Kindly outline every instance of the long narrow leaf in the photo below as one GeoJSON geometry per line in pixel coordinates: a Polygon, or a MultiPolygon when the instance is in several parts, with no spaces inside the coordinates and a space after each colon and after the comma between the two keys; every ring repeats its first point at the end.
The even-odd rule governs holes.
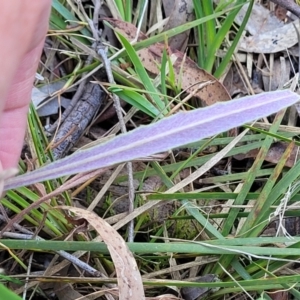
{"type": "Polygon", "coordinates": [[[130,58],[131,62],[132,62],[139,77],[139,78],[143,83],[147,91],[152,92],[149,96],[151,97],[153,101],[156,105],[158,109],[163,110],[165,109],[165,104],[157,94],[157,90],[153,84],[148,74],[138,56],[130,42],[126,40],[126,38],[119,33],[117,33],[117,35],[122,44],[126,50],[127,53],[130,58]]]}
{"type": "MultiPolygon", "coordinates": [[[[79,21],[70,10],[68,10],[65,6],[61,4],[59,0],[53,0],[52,3],[52,8],[54,8],[63,18],[63,19],[74,22],[75,24],[79,22],[79,21]]],[[[90,31],[85,28],[79,31],[85,36],[90,37],[91,35],[90,31]]],[[[51,16],[53,15],[52,13],[51,16]]]]}
{"type": "Polygon", "coordinates": [[[130,132],[116,137],[106,143],[81,151],[29,173],[7,180],[4,190],[6,190],[42,181],[80,172],[85,172],[123,162],[147,156],[164,151],[203,139],[225,131],[248,122],[276,112],[299,101],[299,95],[287,90],[264,93],[235,100],[216,104],[212,106],[198,109],[188,112],[181,112],[150,125],[141,127],[130,132]]]}

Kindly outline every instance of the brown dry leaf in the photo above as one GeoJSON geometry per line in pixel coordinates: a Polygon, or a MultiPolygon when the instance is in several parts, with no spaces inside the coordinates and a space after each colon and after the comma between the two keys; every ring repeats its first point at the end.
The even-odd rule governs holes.
{"type": "Polygon", "coordinates": [[[248,37],[244,37],[239,46],[239,50],[252,53],[275,53],[285,51],[295,45],[298,41],[297,34],[293,24],[299,29],[299,22],[298,20],[293,23],[288,23],[281,27],[277,27],[270,31],[248,37]]]}
{"type": "Polygon", "coordinates": [[[83,209],[65,206],[60,206],[60,208],[68,210],[73,213],[89,222],[98,233],[107,245],[109,251],[115,266],[117,276],[119,292],[119,300],[141,300],[145,299],[142,281],[136,262],[133,256],[122,237],[118,233],[117,231],[101,218],[94,213],[83,209]]]}
{"type": "MultiPolygon", "coordinates": [[[[280,160],[288,145],[288,143],[280,142],[275,142],[270,148],[265,158],[265,161],[267,161],[271,163],[277,164],[279,160],[280,160]]],[[[299,147],[295,145],[294,146],[288,159],[285,164],[286,167],[293,167],[296,162],[299,158],[299,147]]],[[[235,159],[240,160],[247,158],[254,158],[258,155],[259,149],[254,149],[245,154],[240,154],[233,156],[235,159]]]]}
{"type": "Polygon", "coordinates": [[[240,95],[248,95],[249,92],[245,84],[245,82],[241,75],[241,74],[234,64],[230,69],[229,69],[223,82],[224,85],[231,96],[239,94],[240,95]]]}
{"type": "MultiPolygon", "coordinates": [[[[177,27],[188,22],[193,21],[195,17],[193,11],[193,0],[174,0],[173,3],[173,8],[170,15],[169,14],[169,19],[167,23],[164,28],[164,31],[177,27]]],[[[176,49],[183,52],[186,48],[188,41],[190,30],[185,31],[179,34],[169,38],[168,44],[172,49],[176,49]]]]}
{"type": "Polygon", "coordinates": [[[174,4],[174,0],[162,0],[163,7],[165,15],[168,16],[171,14],[174,4]]]}
{"type": "Polygon", "coordinates": [[[279,292],[273,291],[269,291],[269,294],[268,292],[269,297],[273,300],[288,300],[289,293],[286,291],[277,291],[279,292]]]}
{"type": "MultiPolygon", "coordinates": [[[[181,292],[185,300],[193,300],[205,298],[206,295],[212,290],[211,288],[203,287],[183,287],[181,290],[181,292]]],[[[217,275],[213,274],[207,274],[199,278],[197,278],[196,282],[213,282],[218,281],[218,279],[217,275]]]]}
{"type": "MultiPolygon", "coordinates": [[[[54,283],[53,288],[55,295],[58,299],[59,300],[76,300],[82,297],[83,297],[83,295],[74,289],[72,284],[71,283],[67,283],[63,281],[59,281],[54,283]]],[[[73,276],[69,274],[68,275],[69,267],[65,267],[64,269],[60,271],[60,276],[71,276],[69,277],[73,276]]]]}
{"type": "MultiPolygon", "coordinates": [[[[271,13],[270,10],[257,3],[255,3],[251,12],[251,15],[246,25],[246,29],[252,36],[242,38],[238,48],[243,51],[251,53],[276,53],[292,47],[298,42],[297,34],[292,23],[285,24],[280,19],[284,18],[284,12],[281,8],[277,7],[275,13],[271,13]]],[[[236,23],[240,25],[244,19],[245,14],[249,4],[245,4],[241,9],[235,19],[236,23]]],[[[299,31],[299,23],[297,19],[294,23],[299,31]]]]}
{"type": "MultiPolygon", "coordinates": [[[[270,10],[258,3],[255,3],[253,6],[250,17],[246,25],[246,30],[253,36],[262,34],[268,32],[272,31],[276,28],[283,27],[285,24],[277,18],[275,14],[270,13],[270,10]]],[[[235,22],[239,25],[241,25],[245,17],[249,4],[250,3],[243,5],[235,18],[235,22]]]]}
{"type": "Polygon", "coordinates": [[[285,21],[287,18],[287,11],[288,13],[287,9],[279,5],[276,5],[274,13],[277,18],[282,21],[285,21]]]}
{"type": "MultiPolygon", "coordinates": [[[[168,48],[169,56],[175,56],[176,60],[174,64],[174,69],[177,82],[182,81],[182,89],[186,90],[188,93],[192,93],[198,89],[198,84],[211,81],[213,82],[195,93],[195,97],[199,98],[205,106],[211,105],[219,101],[223,101],[230,100],[230,96],[225,88],[215,77],[198,67],[196,63],[184,55],[182,52],[168,48]],[[180,74],[185,74],[181,79],[180,74]]],[[[156,75],[160,72],[157,66],[161,63],[161,59],[164,46],[162,43],[155,43],[147,48],[138,51],[138,54],[145,68],[151,73],[156,75]]],[[[135,26],[129,23],[114,19],[105,19],[114,26],[117,32],[119,32],[129,40],[133,40],[135,38],[137,30],[135,26]]],[[[140,33],[138,40],[143,40],[147,38],[143,33],[140,33]]]]}

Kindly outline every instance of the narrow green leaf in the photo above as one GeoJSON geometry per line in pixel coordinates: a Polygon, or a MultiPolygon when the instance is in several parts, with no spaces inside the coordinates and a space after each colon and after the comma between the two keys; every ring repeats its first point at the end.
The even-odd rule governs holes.
{"type": "Polygon", "coordinates": [[[145,87],[145,89],[151,93],[149,96],[153,99],[153,103],[155,103],[158,109],[164,114],[166,113],[165,108],[165,104],[157,94],[158,92],[154,85],[153,84],[151,79],[150,79],[148,74],[131,44],[127,41],[127,39],[120,34],[118,33],[117,35],[125,49],[130,59],[133,64],[138,75],[145,87]]]}

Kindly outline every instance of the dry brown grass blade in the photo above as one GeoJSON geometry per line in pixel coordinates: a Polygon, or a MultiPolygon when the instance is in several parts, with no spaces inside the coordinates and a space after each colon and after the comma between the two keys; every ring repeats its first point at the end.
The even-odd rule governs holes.
{"type": "Polygon", "coordinates": [[[83,209],[65,206],[60,206],[60,208],[67,210],[84,219],[96,230],[106,244],[110,253],[116,269],[119,291],[119,300],[141,300],[145,298],[143,287],[142,279],[135,260],[133,256],[122,237],[118,233],[117,231],[101,218],[94,213],[83,209]]]}

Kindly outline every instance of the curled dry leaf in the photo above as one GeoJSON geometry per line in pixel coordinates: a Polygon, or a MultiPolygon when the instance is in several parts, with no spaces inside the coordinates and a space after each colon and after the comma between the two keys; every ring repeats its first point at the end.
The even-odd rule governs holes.
{"type": "Polygon", "coordinates": [[[145,299],[142,281],[136,262],[133,256],[122,237],[118,233],[117,231],[101,218],[92,212],[79,208],[64,206],[60,206],[60,208],[68,210],[80,217],[85,219],[96,230],[103,240],[106,243],[116,269],[119,291],[119,300],[141,300],[145,299]]]}
{"type": "MultiPolygon", "coordinates": [[[[225,87],[213,76],[197,66],[197,64],[189,58],[185,56],[182,52],[168,48],[168,54],[176,57],[176,60],[173,65],[176,79],[177,82],[181,81],[181,88],[185,90],[189,93],[193,93],[197,89],[199,84],[209,81],[213,82],[195,93],[195,97],[199,98],[205,106],[211,105],[219,101],[230,100],[230,97],[225,87]],[[184,74],[181,79],[181,74],[184,74]]],[[[161,64],[162,53],[165,45],[161,43],[155,43],[148,47],[149,48],[142,49],[137,52],[146,70],[155,75],[159,74],[160,72],[157,66],[161,64]]],[[[123,35],[129,40],[133,40],[136,36],[137,30],[135,26],[129,23],[114,19],[106,19],[111,25],[115,27],[116,31],[123,35]]],[[[141,32],[138,39],[139,41],[144,40],[148,37],[141,32]]]]}

